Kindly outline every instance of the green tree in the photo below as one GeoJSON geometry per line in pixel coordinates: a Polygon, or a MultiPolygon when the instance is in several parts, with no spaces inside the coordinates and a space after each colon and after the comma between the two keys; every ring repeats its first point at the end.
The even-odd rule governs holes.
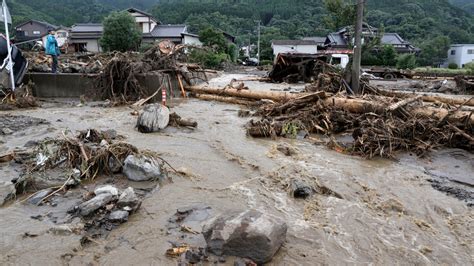
{"type": "Polygon", "coordinates": [[[135,19],[127,12],[112,12],[109,16],[105,18],[103,23],[104,27],[103,37],[99,40],[102,47],[105,51],[119,51],[123,52],[137,49],[141,40],[141,32],[135,22],[135,19]]]}
{"type": "Polygon", "coordinates": [[[200,40],[203,44],[213,49],[217,52],[219,53],[223,53],[227,52],[228,48],[227,45],[227,41],[225,37],[222,32],[211,27],[207,27],[207,28],[199,32],[200,40]]]}
{"type": "Polygon", "coordinates": [[[446,36],[439,36],[434,38],[430,38],[420,44],[421,52],[418,59],[421,66],[433,65],[435,66],[441,63],[447,56],[447,52],[449,49],[451,42],[450,38],[446,36]]]}
{"type": "Polygon", "coordinates": [[[411,54],[402,54],[404,55],[400,55],[397,59],[397,63],[396,65],[398,69],[412,69],[416,68],[417,64],[415,55],[411,54]]]}
{"type": "Polygon", "coordinates": [[[397,53],[395,49],[392,45],[384,45],[380,54],[380,60],[383,66],[395,66],[397,61],[397,53]]]}
{"type": "Polygon", "coordinates": [[[333,30],[337,30],[342,27],[354,24],[356,17],[356,11],[351,1],[343,0],[324,0],[324,5],[328,13],[324,18],[324,22],[329,29],[333,30]]]}

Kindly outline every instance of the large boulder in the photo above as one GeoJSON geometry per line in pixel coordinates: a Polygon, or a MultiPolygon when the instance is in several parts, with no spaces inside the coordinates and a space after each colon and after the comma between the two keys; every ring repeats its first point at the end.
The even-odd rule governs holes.
{"type": "Polygon", "coordinates": [[[168,108],[158,103],[150,104],[145,106],[143,110],[140,114],[137,121],[137,127],[139,132],[143,133],[147,133],[156,132],[165,128],[168,126],[170,119],[170,112],[168,108]]]}
{"type": "Polygon", "coordinates": [[[248,258],[259,264],[269,262],[283,244],[286,238],[287,226],[285,222],[275,217],[254,210],[250,210],[240,213],[236,213],[223,215],[216,218],[203,228],[203,234],[206,240],[209,251],[219,256],[226,255],[248,258]]]}
{"type": "Polygon", "coordinates": [[[130,155],[124,160],[123,172],[129,180],[136,181],[145,181],[163,179],[165,178],[165,174],[163,171],[162,164],[155,159],[142,155],[130,155]]]}
{"type": "Polygon", "coordinates": [[[16,191],[15,187],[13,183],[9,181],[0,181],[0,206],[1,206],[7,201],[15,197],[16,191]]]}

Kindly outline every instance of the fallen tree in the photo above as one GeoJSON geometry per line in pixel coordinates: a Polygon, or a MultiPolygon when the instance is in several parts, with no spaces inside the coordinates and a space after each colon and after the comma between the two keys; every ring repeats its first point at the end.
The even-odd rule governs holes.
{"type": "MultiPolygon", "coordinates": [[[[318,92],[310,94],[293,94],[285,92],[276,92],[262,91],[213,88],[209,87],[189,86],[186,90],[201,94],[200,98],[205,97],[214,100],[225,100],[226,102],[233,103],[229,98],[222,98],[202,96],[206,94],[244,98],[252,100],[259,100],[266,99],[278,102],[282,102],[294,99],[308,99],[315,100],[312,98],[316,97],[324,99],[323,104],[328,107],[333,107],[354,113],[364,113],[371,112],[381,114],[387,111],[388,105],[380,102],[365,100],[362,98],[334,96],[325,92],[318,92]]],[[[432,117],[440,120],[445,119],[452,122],[455,122],[467,120],[471,125],[474,124],[474,116],[470,112],[455,110],[449,110],[445,108],[440,108],[424,105],[419,107],[413,108],[409,111],[414,115],[432,117]]]]}
{"type": "Polygon", "coordinates": [[[461,98],[459,97],[453,97],[437,94],[428,94],[420,92],[414,92],[396,91],[380,90],[380,89],[376,91],[381,95],[389,97],[398,97],[403,98],[416,96],[421,95],[423,101],[428,102],[438,102],[447,104],[452,105],[457,105],[474,106],[474,97],[470,96],[466,98],[466,97],[461,98]]]}
{"type": "Polygon", "coordinates": [[[224,96],[228,96],[244,98],[255,100],[269,99],[275,101],[282,101],[290,99],[294,99],[299,97],[302,95],[283,92],[260,91],[256,91],[241,89],[242,90],[231,88],[226,88],[224,89],[208,87],[198,86],[188,86],[184,88],[188,91],[194,92],[200,94],[210,94],[224,96]]]}
{"type": "Polygon", "coordinates": [[[395,152],[403,150],[416,152],[420,156],[433,149],[440,147],[453,147],[472,150],[474,146],[473,138],[474,132],[471,115],[462,116],[455,110],[440,109],[436,112],[418,106],[420,99],[395,101],[394,99],[369,96],[362,98],[325,97],[321,92],[286,101],[262,106],[255,114],[262,117],[256,120],[252,119],[247,126],[247,134],[254,137],[287,137],[291,138],[312,133],[324,134],[331,137],[328,146],[342,152],[359,155],[370,158],[375,156],[388,157],[394,157],[395,152]],[[337,134],[347,132],[351,134],[354,140],[350,145],[339,144],[336,140],[337,134]],[[374,101],[370,101],[370,97],[374,97],[374,101]]]}

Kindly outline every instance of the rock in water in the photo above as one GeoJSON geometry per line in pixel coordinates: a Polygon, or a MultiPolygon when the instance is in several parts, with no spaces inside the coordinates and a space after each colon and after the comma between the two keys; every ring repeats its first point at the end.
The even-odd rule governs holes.
{"type": "Polygon", "coordinates": [[[44,198],[54,191],[55,190],[51,188],[47,188],[47,189],[42,190],[35,193],[34,196],[33,196],[27,200],[27,202],[34,205],[38,205],[44,198]]]}
{"type": "Polygon", "coordinates": [[[6,181],[4,182],[0,182],[0,206],[1,206],[7,201],[15,197],[16,191],[15,186],[12,182],[6,181]]]}
{"type": "Polygon", "coordinates": [[[165,173],[163,172],[162,165],[156,160],[143,155],[129,155],[125,160],[123,168],[123,172],[129,180],[136,181],[145,181],[161,179],[165,179],[165,173]]]}
{"type": "Polygon", "coordinates": [[[122,208],[128,207],[133,211],[137,210],[140,206],[141,202],[136,195],[133,188],[131,187],[126,188],[121,194],[117,203],[117,207],[122,208]]]}
{"type": "Polygon", "coordinates": [[[169,109],[161,104],[154,104],[146,105],[142,112],[139,116],[137,122],[137,127],[139,132],[143,133],[147,133],[156,132],[165,128],[169,125],[170,113],[169,109]]]}
{"type": "Polygon", "coordinates": [[[87,201],[79,205],[80,214],[83,216],[87,216],[93,213],[100,208],[104,206],[110,202],[114,200],[115,196],[109,193],[102,193],[87,201]]]}
{"type": "Polygon", "coordinates": [[[242,213],[229,214],[220,216],[213,220],[210,224],[205,226],[203,230],[203,234],[206,240],[209,250],[219,256],[224,255],[234,256],[251,259],[259,264],[269,262],[285,241],[287,229],[286,223],[274,217],[259,212],[254,210],[250,210],[242,213]]]}
{"type": "Polygon", "coordinates": [[[111,212],[108,218],[111,222],[123,223],[127,221],[128,221],[129,213],[130,212],[118,210],[116,211],[111,212]]]}

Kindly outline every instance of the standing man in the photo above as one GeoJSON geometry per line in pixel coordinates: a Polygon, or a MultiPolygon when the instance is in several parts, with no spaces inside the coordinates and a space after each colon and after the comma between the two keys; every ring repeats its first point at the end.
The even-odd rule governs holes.
{"type": "Polygon", "coordinates": [[[52,59],[52,73],[56,73],[57,71],[58,61],[58,57],[60,54],[60,52],[57,41],[55,37],[55,33],[54,29],[50,29],[48,30],[49,34],[47,38],[45,49],[45,51],[47,55],[51,55],[52,59]]]}

